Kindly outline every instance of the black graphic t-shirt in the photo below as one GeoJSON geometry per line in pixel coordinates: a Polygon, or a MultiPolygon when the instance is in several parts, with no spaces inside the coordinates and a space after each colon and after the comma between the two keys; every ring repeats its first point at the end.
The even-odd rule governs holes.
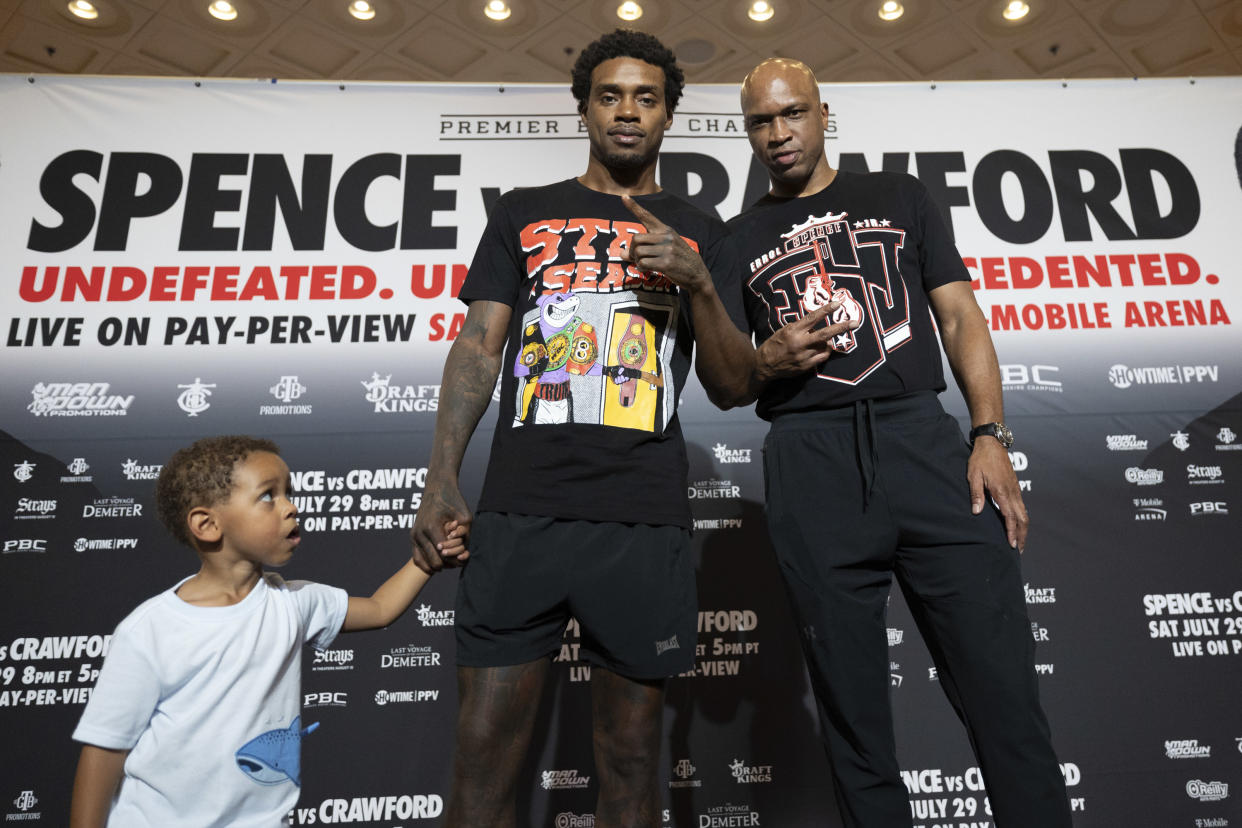
{"type": "Polygon", "coordinates": [[[863,399],[883,398],[919,390],[941,391],[945,388],[940,348],[926,294],[944,284],[970,278],[935,205],[920,181],[910,175],[884,172],[864,174],[839,171],[830,185],[814,195],[798,198],[765,197],[728,223],[742,269],[742,290],[751,330],[760,344],[781,327],[835,299],[843,305],[829,317],[834,321],[859,318],[861,326],[833,339],[833,354],[814,372],[769,383],[758,400],[757,413],[767,419],[786,413],[837,407],[863,399]]]}
{"type": "MultiPolygon", "coordinates": [[[[646,230],[617,196],[599,193],[572,179],[548,186],[504,194],[494,208],[460,293],[462,301],[489,300],[512,306],[513,312],[501,373],[499,417],[478,509],[586,520],[691,526],[686,490],[687,458],[675,410],[690,367],[693,345],[692,319],[677,287],[662,274],[644,272],[626,261],[631,237],[646,230]]],[[[746,328],[736,266],[723,224],[669,193],[659,193],[635,199],[699,250],[713,277],[722,300],[738,327],[746,328]]]]}

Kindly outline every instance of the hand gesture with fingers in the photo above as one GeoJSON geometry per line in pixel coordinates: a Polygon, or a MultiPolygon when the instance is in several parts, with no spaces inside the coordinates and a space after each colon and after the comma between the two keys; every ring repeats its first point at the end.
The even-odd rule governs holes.
{"type": "Polygon", "coordinates": [[[760,379],[765,381],[777,377],[797,375],[814,369],[832,354],[831,343],[834,337],[858,327],[860,321],[849,319],[821,327],[827,320],[828,316],[840,307],[840,302],[833,301],[780,328],[760,346],[757,352],[757,370],[760,379]]]}
{"type": "Polygon", "coordinates": [[[645,227],[648,232],[635,234],[631,239],[629,251],[629,260],[643,270],[658,271],[680,287],[696,290],[711,284],[710,273],[700,257],[675,230],[667,225],[628,195],[623,195],[622,200],[626,207],[645,227]]]}

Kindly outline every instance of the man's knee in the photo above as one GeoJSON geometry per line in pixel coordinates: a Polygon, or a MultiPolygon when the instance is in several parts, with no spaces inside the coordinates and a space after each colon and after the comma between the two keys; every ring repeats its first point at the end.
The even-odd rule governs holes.
{"type": "Polygon", "coordinates": [[[628,769],[635,770],[657,761],[659,755],[660,719],[654,721],[637,723],[629,728],[607,728],[597,729],[595,735],[596,748],[602,759],[619,771],[628,769]]]}
{"type": "Polygon", "coordinates": [[[457,722],[456,737],[458,755],[472,757],[476,759],[488,754],[499,752],[509,745],[516,728],[516,723],[505,718],[492,714],[474,712],[463,706],[460,711],[457,722]]]}
{"type": "Polygon", "coordinates": [[[648,775],[658,762],[663,708],[663,682],[640,682],[596,671],[601,683],[593,687],[594,740],[597,760],[607,772],[620,776],[648,775]]]}
{"type": "Polygon", "coordinates": [[[521,742],[529,732],[540,700],[547,663],[541,661],[520,665],[492,668],[458,668],[459,710],[457,722],[458,754],[479,754],[511,748],[516,741],[521,742]]]}

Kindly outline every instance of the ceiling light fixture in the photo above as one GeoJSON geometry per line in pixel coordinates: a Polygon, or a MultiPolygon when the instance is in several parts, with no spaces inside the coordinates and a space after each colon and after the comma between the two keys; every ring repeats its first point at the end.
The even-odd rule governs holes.
{"type": "Polygon", "coordinates": [[[68,4],[68,10],[75,16],[85,20],[94,20],[98,18],[99,12],[97,8],[91,3],[86,0],[74,0],[68,4]]]}
{"type": "Polygon", "coordinates": [[[749,18],[758,22],[765,22],[771,19],[774,15],[774,9],[772,5],[764,0],[756,0],[751,5],[747,13],[749,18]]]}
{"type": "Polygon", "coordinates": [[[904,6],[896,0],[887,0],[881,6],[878,12],[880,19],[887,21],[893,21],[899,19],[904,13],[904,6]]]}
{"type": "Polygon", "coordinates": [[[350,15],[359,20],[364,21],[372,20],[376,15],[376,9],[366,0],[355,0],[349,4],[348,9],[350,15]]]}
{"type": "Polygon", "coordinates": [[[616,13],[619,18],[625,21],[633,21],[639,19],[643,14],[642,6],[632,0],[627,0],[617,7],[616,13]]]}
{"type": "Polygon", "coordinates": [[[238,16],[238,10],[234,5],[226,0],[214,0],[208,7],[208,12],[215,18],[226,22],[235,20],[238,16]]]}
{"type": "Polygon", "coordinates": [[[1019,20],[1026,16],[1030,11],[1030,6],[1023,0],[1012,0],[1007,5],[1002,13],[1003,17],[1008,20],[1013,21],[1019,20]]]}
{"type": "Polygon", "coordinates": [[[489,0],[484,9],[484,14],[490,19],[496,21],[502,21],[510,17],[512,13],[511,8],[502,0],[489,0]]]}

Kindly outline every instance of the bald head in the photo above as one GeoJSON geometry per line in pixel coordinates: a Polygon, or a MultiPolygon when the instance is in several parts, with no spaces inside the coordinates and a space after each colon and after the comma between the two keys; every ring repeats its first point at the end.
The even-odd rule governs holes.
{"type": "Polygon", "coordinates": [[[768,169],[773,195],[795,197],[817,192],[831,182],[835,175],[824,154],[824,133],[828,126],[828,108],[821,101],[818,84],[812,71],[800,61],[783,58],[772,58],[762,62],[749,73],[742,85],[741,102],[746,133],[755,156],[768,169]]]}
{"type": "Polygon", "coordinates": [[[757,65],[744,79],[741,89],[741,103],[744,115],[748,107],[748,100],[774,86],[784,87],[790,91],[812,98],[817,106],[820,102],[818,83],[811,69],[800,61],[786,58],[775,57],[766,59],[757,65]]]}

